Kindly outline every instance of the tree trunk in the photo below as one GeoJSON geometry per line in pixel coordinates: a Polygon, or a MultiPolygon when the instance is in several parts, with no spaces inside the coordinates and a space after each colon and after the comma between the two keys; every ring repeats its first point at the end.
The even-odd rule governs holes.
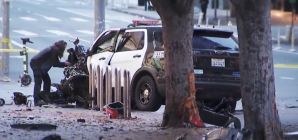
{"type": "Polygon", "coordinates": [[[241,84],[242,101],[244,113],[245,127],[251,129],[253,132],[253,140],[282,140],[283,135],[282,132],[278,113],[275,102],[275,94],[274,71],[272,53],[271,27],[270,10],[270,0],[231,0],[235,7],[236,11],[236,17],[239,40],[238,38],[240,49],[240,69],[242,81],[241,84]]]}
{"type": "Polygon", "coordinates": [[[196,104],[193,65],[192,39],[193,35],[193,22],[194,10],[193,12],[194,0],[151,0],[153,5],[160,16],[162,21],[164,46],[165,60],[166,88],[166,105],[162,125],[169,127],[181,127],[185,123],[189,123],[194,118],[198,118],[199,121],[200,119],[198,116],[198,110],[196,104]]]}

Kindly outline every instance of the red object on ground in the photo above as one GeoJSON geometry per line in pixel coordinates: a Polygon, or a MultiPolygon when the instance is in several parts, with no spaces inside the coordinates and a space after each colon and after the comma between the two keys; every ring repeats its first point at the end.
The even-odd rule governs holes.
{"type": "Polygon", "coordinates": [[[196,127],[200,127],[201,128],[205,127],[204,123],[203,122],[200,118],[199,116],[195,116],[191,118],[190,123],[196,126],[196,127]]]}
{"type": "Polygon", "coordinates": [[[113,119],[117,119],[119,115],[118,112],[119,111],[108,107],[106,109],[106,113],[113,119]]]}
{"type": "Polygon", "coordinates": [[[119,102],[116,102],[108,104],[105,108],[106,112],[110,117],[110,118],[115,119],[116,119],[120,116],[118,115],[123,115],[123,107],[124,107],[123,103],[119,102]]]}

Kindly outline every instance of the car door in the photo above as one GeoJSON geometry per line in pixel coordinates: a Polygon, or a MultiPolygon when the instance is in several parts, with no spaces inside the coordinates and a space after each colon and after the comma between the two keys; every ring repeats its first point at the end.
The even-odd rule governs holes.
{"type": "MultiPolygon", "coordinates": [[[[111,66],[114,73],[116,67],[120,67],[121,69],[121,84],[123,87],[123,72],[126,67],[130,70],[131,80],[136,71],[142,67],[143,62],[144,58],[147,48],[147,30],[145,29],[129,29],[124,32],[124,33],[117,46],[116,51],[110,63],[111,66]]],[[[113,80],[112,85],[114,88],[115,83],[113,80]]]]}
{"type": "MultiPolygon", "coordinates": [[[[102,65],[104,68],[108,65],[115,51],[115,39],[119,30],[109,30],[102,34],[92,46],[89,51],[90,51],[91,57],[90,55],[87,60],[88,68],[88,69],[90,72],[89,68],[90,64],[94,65],[94,66],[98,65],[102,65]]],[[[105,68],[104,70],[105,73],[105,68]]]]}

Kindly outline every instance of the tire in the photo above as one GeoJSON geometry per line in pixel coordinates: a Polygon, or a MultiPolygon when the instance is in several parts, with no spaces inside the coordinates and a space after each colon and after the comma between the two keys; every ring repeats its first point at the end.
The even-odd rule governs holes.
{"type": "Polygon", "coordinates": [[[155,83],[153,79],[149,76],[145,75],[138,80],[137,83],[136,87],[134,91],[134,98],[135,104],[138,109],[142,111],[156,111],[161,107],[162,99],[159,94],[155,83]],[[147,89],[147,96],[146,94],[144,98],[144,91],[145,93],[147,89]]]}
{"type": "Polygon", "coordinates": [[[226,128],[231,128],[229,126],[233,123],[234,123],[234,127],[233,128],[240,130],[241,130],[241,123],[239,119],[235,117],[234,118],[230,118],[225,124],[223,127],[226,128]]]}
{"type": "Polygon", "coordinates": [[[25,86],[29,86],[31,84],[32,80],[31,76],[26,74],[24,74],[21,79],[21,84],[25,86]]]}

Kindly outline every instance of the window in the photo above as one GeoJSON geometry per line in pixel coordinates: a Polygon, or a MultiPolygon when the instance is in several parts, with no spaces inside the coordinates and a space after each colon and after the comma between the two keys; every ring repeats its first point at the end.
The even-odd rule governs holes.
{"type": "Polygon", "coordinates": [[[117,48],[117,52],[131,51],[135,50],[139,50],[143,49],[144,45],[144,32],[142,31],[136,31],[134,32],[127,32],[123,34],[125,35],[122,35],[121,41],[119,43],[119,48],[117,48]]]}
{"type": "Polygon", "coordinates": [[[117,32],[118,31],[108,31],[101,37],[100,37],[94,45],[92,52],[93,54],[96,53],[108,51],[113,51],[114,47],[114,45],[113,45],[117,32]]]}
{"type": "Polygon", "coordinates": [[[154,37],[153,41],[154,47],[156,51],[163,51],[164,50],[163,41],[162,31],[156,31],[154,32],[153,33],[153,39],[154,37]]]}
{"type": "MultiPolygon", "coordinates": [[[[195,30],[193,36],[192,42],[193,48],[206,49],[216,49],[219,47],[222,49],[236,49],[238,46],[237,42],[232,38],[232,33],[224,31],[211,31],[199,30],[195,30]]],[[[155,51],[160,51],[164,50],[162,34],[162,31],[155,31],[153,34],[154,40],[155,51]]]]}

